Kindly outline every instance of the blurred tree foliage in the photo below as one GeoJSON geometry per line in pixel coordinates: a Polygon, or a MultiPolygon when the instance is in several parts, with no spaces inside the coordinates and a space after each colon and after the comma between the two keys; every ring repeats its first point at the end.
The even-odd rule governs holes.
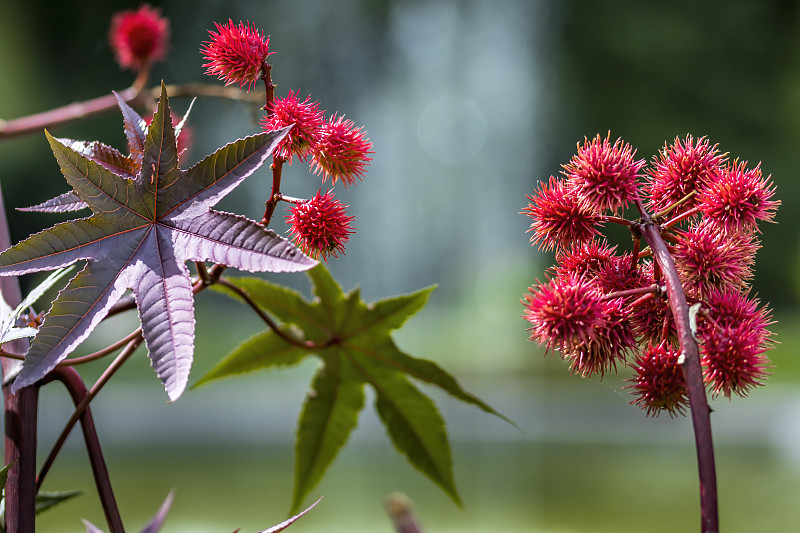
{"type": "MultiPolygon", "coordinates": [[[[519,113],[546,118],[533,142],[543,145],[547,161],[531,161],[530,188],[570,158],[578,140],[609,131],[637,146],[639,157],[651,158],[666,142],[687,134],[706,135],[723,149],[754,164],[761,160],[764,172],[773,176],[782,203],[777,224],[764,227],[754,286],[762,298],[781,308],[797,303],[800,288],[800,241],[797,236],[800,183],[795,177],[795,151],[800,142],[800,1],[740,2],[664,2],[565,0],[497,0],[495,8],[529,18],[529,49],[519,49],[513,58],[502,58],[535,70],[544,90],[533,105],[548,109],[538,114],[522,105],[519,113]]],[[[283,88],[314,88],[325,83],[326,109],[354,108],[353,100],[382,94],[384,85],[401,68],[392,54],[391,20],[398,12],[420,4],[422,0],[353,0],[341,3],[243,0],[228,3],[182,0],[155,1],[172,20],[173,47],[169,62],[156,64],[153,79],[205,81],[197,48],[212,20],[239,19],[272,20],[268,30],[281,45],[279,73],[283,88]]],[[[105,29],[112,12],[137,6],[138,2],[114,0],[91,10],[79,1],[13,0],[0,6],[0,61],[7,75],[0,78],[0,117],[11,118],[102,93],[101,87],[123,89],[133,77],[118,70],[106,43],[105,29]]],[[[63,191],[52,157],[42,135],[0,142],[1,177],[7,206],[18,206],[43,200],[63,191]]],[[[57,130],[57,135],[78,138],[98,138],[116,146],[124,143],[117,115],[112,113],[57,130]]],[[[462,24],[490,0],[427,0],[433,3],[455,6],[462,24]]],[[[48,224],[33,216],[19,216],[11,230],[16,241],[48,224]]],[[[509,145],[504,153],[494,153],[494,161],[525,159],[529,154],[509,145]]],[[[516,219],[523,199],[507,198],[508,216],[516,219]]],[[[192,117],[197,131],[207,131],[202,108],[192,117]]],[[[524,237],[503,234],[504,246],[518,246],[524,237]]],[[[532,87],[515,87],[521,101],[532,87]]],[[[518,172],[510,172],[505,179],[519,179],[518,172]]],[[[391,147],[379,146],[384,155],[391,147]]]]}

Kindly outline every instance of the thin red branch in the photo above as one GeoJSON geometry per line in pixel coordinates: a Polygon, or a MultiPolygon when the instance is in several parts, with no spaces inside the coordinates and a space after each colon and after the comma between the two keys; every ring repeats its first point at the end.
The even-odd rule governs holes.
{"type": "MultiPolygon", "coordinates": [[[[3,373],[3,392],[5,445],[4,464],[12,465],[8,472],[4,496],[6,528],[9,533],[34,533],[35,529],[36,462],[38,397],[38,389],[34,387],[24,387],[13,396],[10,391],[10,385],[19,367],[18,362],[3,358],[0,362],[3,373]]],[[[13,307],[21,302],[21,292],[17,276],[0,277],[0,289],[7,303],[13,307]]],[[[11,245],[8,222],[0,189],[0,248],[5,249],[11,245]]],[[[27,339],[18,339],[3,345],[10,351],[20,354],[27,352],[28,343],[27,339]]]]}
{"type": "Polygon", "coordinates": [[[658,284],[653,284],[653,285],[632,289],[617,291],[603,295],[603,300],[632,296],[639,295],[654,294],[658,294],[660,290],[658,284]]]}
{"type": "MultiPolygon", "coordinates": [[[[114,94],[109,94],[81,102],[76,102],[65,106],[40,113],[7,121],[0,122],[0,138],[8,138],[41,131],[45,128],[51,128],[104,112],[116,107],[117,103],[114,94]]],[[[127,103],[139,96],[140,88],[132,86],[118,93],[127,103]]]]}
{"type": "Polygon", "coordinates": [[[707,402],[698,346],[692,334],[689,316],[689,306],[673,259],[662,237],[658,226],[641,206],[642,221],[641,230],[643,237],[650,247],[665,282],[669,305],[673,315],[680,345],[683,372],[688,390],[696,447],[700,487],[702,533],[715,533],[719,531],[716,475],[713,444],[710,419],[710,409],[707,402]]]}
{"type": "Polygon", "coordinates": [[[338,342],[337,338],[333,337],[323,343],[316,343],[313,341],[303,341],[292,336],[287,333],[267,314],[262,309],[250,296],[247,292],[226,279],[219,279],[218,284],[233,292],[244,300],[263,321],[282,339],[290,344],[301,348],[310,349],[322,349],[338,342]]]}
{"type": "MultiPolygon", "coordinates": [[[[114,494],[109,475],[97,434],[90,408],[87,405],[81,415],[80,420],[86,448],[89,458],[99,498],[111,533],[124,533],[124,528],[114,494]]],[[[38,385],[43,385],[54,380],[60,381],[68,391],[76,409],[88,394],[86,387],[76,370],[71,368],[57,367],[42,380],[38,385]]]]}
{"type": "Polygon", "coordinates": [[[90,403],[108,381],[132,354],[143,340],[142,336],[140,335],[130,342],[98,379],[88,392],[76,406],[75,410],[66,423],[55,444],[54,444],[40,470],[37,482],[37,491],[43,482],[46,475],[51,467],[73,427],[83,414],[90,403]]]}
{"type": "Polygon", "coordinates": [[[696,207],[686,211],[663,223],[662,226],[664,228],[671,228],[682,221],[687,219],[692,216],[700,212],[700,207],[696,207]]]}
{"type": "MultiPolygon", "coordinates": [[[[109,111],[117,107],[117,101],[113,94],[108,94],[96,98],[71,104],[36,114],[9,120],[0,120],[0,139],[41,132],[44,128],[52,128],[88,117],[109,111]]],[[[261,99],[256,96],[233,87],[220,87],[215,85],[196,83],[167,85],[167,92],[171,98],[201,96],[256,103],[261,99]]],[[[148,100],[157,99],[161,93],[161,86],[145,90],[135,82],[132,86],[118,93],[123,100],[130,104],[144,103],[148,100]]]]}
{"type": "Polygon", "coordinates": [[[271,194],[265,205],[265,212],[262,219],[261,224],[266,227],[269,226],[276,207],[280,199],[281,173],[284,161],[281,157],[274,156],[272,165],[269,167],[272,171],[273,177],[271,194]]]}

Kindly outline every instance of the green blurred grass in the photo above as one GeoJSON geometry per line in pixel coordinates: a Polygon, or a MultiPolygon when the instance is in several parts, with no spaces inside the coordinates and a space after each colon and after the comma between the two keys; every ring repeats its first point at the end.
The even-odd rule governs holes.
{"type": "Polygon", "coordinates": [[[775,314],[774,318],[776,322],[771,329],[775,334],[774,339],[777,343],[773,349],[768,354],[774,366],[771,370],[772,374],[767,383],[779,383],[783,385],[800,384],[800,336],[800,312],[794,311],[784,311],[775,314]]]}
{"type": "MultiPolygon", "coordinates": [[[[312,496],[325,495],[320,505],[290,529],[294,533],[390,533],[392,529],[380,506],[384,496],[399,489],[410,496],[426,531],[442,533],[516,532],[667,533],[696,530],[700,519],[695,457],[692,446],[649,445],[645,446],[553,442],[456,443],[454,450],[457,481],[465,504],[461,510],[385,445],[360,444],[347,449],[312,496]]],[[[109,464],[123,515],[130,531],[138,531],[171,488],[176,488],[176,500],[164,532],[193,533],[229,532],[240,526],[243,533],[260,531],[284,519],[290,500],[292,461],[289,446],[240,447],[234,443],[228,448],[161,448],[109,451],[109,464]]],[[[720,446],[717,451],[721,518],[725,532],[738,533],[757,531],[795,533],[800,516],[795,496],[800,490],[799,465],[786,463],[769,448],[720,446]]],[[[38,531],[72,533],[82,532],[80,516],[104,525],[84,460],[73,455],[60,463],[47,483],[47,489],[83,488],[87,493],[41,516],[38,531]]]]}

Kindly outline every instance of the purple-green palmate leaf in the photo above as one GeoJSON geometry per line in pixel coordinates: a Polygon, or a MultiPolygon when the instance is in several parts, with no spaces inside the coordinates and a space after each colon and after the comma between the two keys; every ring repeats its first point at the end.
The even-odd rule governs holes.
{"type": "MultiPolygon", "coordinates": [[[[110,158],[100,161],[47,134],[52,150],[73,193],[93,211],[91,217],[64,222],[32,236],[0,254],[0,275],[15,275],[58,268],[84,259],[89,261],[55,299],[13,385],[13,391],[39,380],[83,341],[128,288],[133,290],[150,359],[172,402],[184,391],[193,357],[194,331],[193,293],[186,261],[212,261],[249,271],[291,272],[305,270],[317,264],[287,241],[249,219],[210,209],[267,160],[289,129],[259,134],[227,144],[186,171],[179,168],[176,139],[164,85],[158,109],[144,139],[138,173],[131,178],[102,163],[110,158]]],[[[135,147],[144,131],[136,112],[121,103],[133,163],[135,147]]]]}
{"type": "MultiPolygon", "coordinates": [[[[364,386],[369,385],[375,392],[376,408],[391,440],[398,450],[457,502],[459,501],[453,478],[450,452],[444,422],[433,402],[413,385],[409,377],[435,385],[458,399],[508,420],[477,397],[465,391],[454,378],[433,362],[406,355],[395,345],[391,332],[403,326],[406,320],[424,307],[432,291],[432,287],[366,304],[357,289],[345,294],[323,265],[308,271],[316,298],[310,302],[296,291],[256,278],[228,278],[255,303],[280,321],[282,336],[269,329],[245,341],[200,380],[199,384],[237,374],[299,363],[303,357],[314,354],[322,359],[323,364],[315,375],[298,422],[295,465],[295,486],[292,510],[297,510],[305,497],[320,480],[357,425],[358,415],[364,406],[364,386]],[[295,342],[288,341],[286,335],[295,337],[295,342]]],[[[214,290],[229,290],[224,286],[214,290]]]]}
{"type": "Polygon", "coordinates": [[[283,531],[310,511],[323,499],[320,498],[317,500],[303,511],[298,513],[286,520],[268,529],[259,533],[278,533],[283,531]]]}
{"type": "MultiPolygon", "coordinates": [[[[170,491],[165,500],[147,525],[142,529],[140,533],[159,533],[166,519],[174,499],[174,491],[170,491]]],[[[105,533],[101,529],[85,519],[82,520],[87,529],[87,533],[105,533]]]]}
{"type": "MultiPolygon", "coordinates": [[[[147,134],[149,128],[145,120],[122,99],[115,91],[114,94],[123,116],[123,125],[128,143],[129,156],[126,156],[114,148],[97,141],[90,142],[67,139],[58,139],[61,143],[112,171],[119,176],[135,180],[139,177],[144,153],[144,147],[147,134]]],[[[70,191],[39,204],[25,208],[18,208],[19,211],[34,212],[70,212],[88,208],[87,204],[74,193],[70,191]]],[[[175,137],[177,141],[189,116],[194,100],[194,98],[179,124],[175,128],[175,137]]]]}

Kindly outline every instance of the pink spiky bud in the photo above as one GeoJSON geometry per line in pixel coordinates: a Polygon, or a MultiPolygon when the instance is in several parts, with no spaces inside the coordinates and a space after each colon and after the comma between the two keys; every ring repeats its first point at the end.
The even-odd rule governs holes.
{"type": "Polygon", "coordinates": [[[349,223],[355,218],[346,214],[346,205],[341,204],[330,189],[323,195],[320,190],[314,197],[307,201],[294,205],[286,219],[291,226],[290,231],[296,243],[305,254],[314,257],[322,257],[326,262],[329,255],[338,257],[338,253],[343,253],[350,234],[355,232],[349,223]]]}
{"type": "Polygon", "coordinates": [[[322,135],[322,127],[325,121],[324,114],[319,108],[319,102],[310,100],[309,96],[302,102],[297,98],[297,93],[291,92],[284,98],[276,98],[273,103],[271,113],[260,120],[263,131],[273,131],[287,126],[293,125],[287,136],[283,139],[276,150],[276,154],[291,164],[293,155],[297,155],[301,161],[305,161],[308,155],[319,148],[322,135]]]}
{"type": "Polygon", "coordinates": [[[109,35],[109,40],[117,61],[121,67],[130,69],[139,70],[145,65],[164,58],[166,54],[169,37],[169,20],[161,16],[160,10],[144,3],[137,11],[127,10],[117,13],[112,17],[109,35]]]}
{"type": "Polygon", "coordinates": [[[209,30],[210,40],[203,43],[201,53],[208,62],[202,65],[207,69],[206,74],[212,76],[216,76],[221,80],[225,81],[225,85],[238,84],[249,91],[254,87],[262,73],[263,66],[271,52],[269,50],[269,36],[264,37],[254,24],[248,22],[235,25],[230,18],[228,24],[220,24],[215,22],[216,32],[209,30]]]}

